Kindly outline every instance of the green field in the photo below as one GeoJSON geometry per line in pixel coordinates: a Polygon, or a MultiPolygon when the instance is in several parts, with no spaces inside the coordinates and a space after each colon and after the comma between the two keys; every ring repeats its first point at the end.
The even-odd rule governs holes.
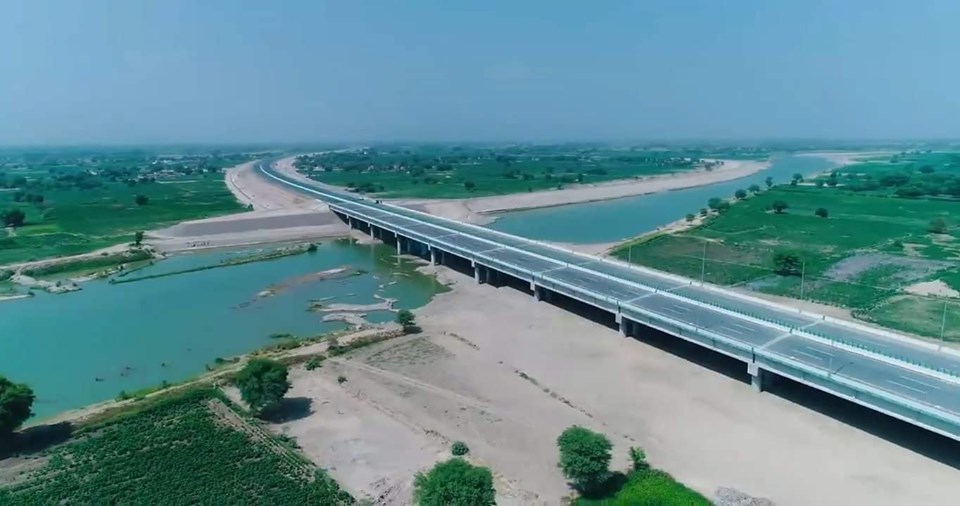
{"type": "Polygon", "coordinates": [[[295,165],[303,173],[319,181],[385,197],[460,198],[515,193],[562,188],[574,184],[583,184],[697,170],[715,170],[718,166],[703,159],[762,159],[768,155],[759,149],[705,147],[669,148],[660,146],[620,147],[581,145],[524,145],[495,147],[419,145],[415,146],[378,146],[359,150],[330,152],[299,157],[295,165]]]}
{"type": "Polygon", "coordinates": [[[46,463],[24,476],[15,476],[12,484],[0,485],[0,504],[36,505],[57,504],[231,504],[324,505],[353,504],[353,499],[332,480],[283,440],[267,433],[252,420],[234,410],[219,392],[209,387],[194,387],[181,392],[139,402],[137,411],[82,428],[71,441],[46,451],[42,456],[46,463]]]}
{"type": "MultiPolygon", "coordinates": [[[[782,185],[736,203],[723,213],[711,215],[702,226],[683,232],[646,238],[620,247],[614,254],[623,259],[697,279],[718,284],[742,286],[762,292],[842,306],[854,310],[854,315],[898,329],[939,338],[944,301],[935,297],[905,296],[904,288],[919,282],[938,280],[954,290],[960,290],[960,241],[960,202],[947,198],[902,198],[822,186],[782,185]],[[794,254],[801,260],[800,271],[791,276],[775,273],[774,257],[779,251],[794,254]],[[931,233],[931,221],[941,219],[946,226],[945,233],[931,233]],[[775,200],[789,205],[781,215],[771,210],[775,200]],[[818,207],[828,210],[828,219],[814,215],[818,207]],[[911,311],[901,310],[910,303],[911,311]]],[[[960,304],[948,304],[948,323],[960,317],[960,304]]],[[[948,339],[960,340],[960,329],[946,333],[948,339]]]]}
{"type": "Polygon", "coordinates": [[[83,253],[132,240],[134,232],[171,225],[181,221],[236,212],[244,209],[225,187],[221,167],[237,163],[249,157],[217,157],[209,156],[171,161],[162,157],[139,155],[74,159],[61,155],[48,159],[35,159],[22,156],[0,159],[0,211],[21,210],[26,214],[25,225],[0,231],[0,265],[18,262],[83,253]],[[145,196],[146,203],[135,201],[138,195],[145,196]]]}

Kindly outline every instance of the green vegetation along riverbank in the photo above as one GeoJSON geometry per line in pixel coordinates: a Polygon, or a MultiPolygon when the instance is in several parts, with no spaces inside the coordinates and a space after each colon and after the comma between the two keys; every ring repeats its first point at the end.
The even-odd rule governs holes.
{"type": "Polygon", "coordinates": [[[960,269],[956,261],[960,256],[960,224],[951,181],[960,181],[960,154],[915,153],[843,167],[807,182],[798,174],[791,183],[767,190],[745,191],[730,206],[714,201],[702,211],[710,215],[701,226],[677,233],[649,237],[620,246],[613,254],[639,264],[722,285],[739,286],[760,292],[835,305],[851,310],[858,318],[932,338],[960,341],[960,269]],[[936,173],[943,181],[935,192],[926,182],[936,173]],[[918,196],[900,189],[929,186],[930,191],[918,196]]]}
{"type": "Polygon", "coordinates": [[[352,191],[377,194],[384,197],[459,198],[496,195],[562,188],[566,185],[593,183],[699,170],[712,170],[723,164],[716,159],[764,159],[768,154],[762,149],[704,147],[670,148],[659,146],[616,147],[596,145],[519,145],[494,147],[421,145],[417,146],[379,146],[347,151],[336,151],[298,157],[294,165],[302,173],[321,182],[346,187],[352,191]]]}
{"type": "Polygon", "coordinates": [[[143,401],[133,410],[77,427],[71,441],[34,456],[20,459],[31,471],[0,480],[0,504],[57,504],[67,502],[82,504],[168,504],[181,503],[204,504],[350,504],[353,499],[285,440],[266,431],[213,387],[197,386],[143,401]]]}
{"type": "Polygon", "coordinates": [[[129,241],[137,231],[147,230],[188,220],[225,214],[244,210],[224,184],[222,169],[252,159],[252,155],[209,152],[168,155],[138,151],[107,151],[97,152],[52,150],[36,152],[17,151],[0,153],[0,211],[5,229],[0,229],[0,265],[84,253],[129,241]]]}

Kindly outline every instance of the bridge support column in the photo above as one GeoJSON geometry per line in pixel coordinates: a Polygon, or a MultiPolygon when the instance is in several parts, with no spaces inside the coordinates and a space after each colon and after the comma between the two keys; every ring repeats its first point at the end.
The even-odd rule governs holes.
{"type": "Polygon", "coordinates": [[[631,322],[627,319],[623,317],[621,313],[617,313],[615,316],[616,323],[618,324],[619,328],[620,335],[624,337],[629,337],[631,334],[631,322]]]}
{"type": "Polygon", "coordinates": [[[548,289],[537,285],[533,285],[534,296],[537,301],[548,301],[550,297],[550,293],[548,289]]]}
{"type": "Polygon", "coordinates": [[[760,369],[756,363],[750,362],[748,365],[748,372],[751,378],[751,385],[754,391],[758,392],[762,392],[768,381],[768,372],[760,369]]]}
{"type": "Polygon", "coordinates": [[[483,279],[483,266],[476,264],[474,264],[474,278],[476,283],[478,284],[482,284],[483,282],[482,277],[483,279]]]}
{"type": "Polygon", "coordinates": [[[431,265],[437,265],[437,257],[436,250],[430,246],[429,250],[430,254],[430,261],[431,265]]]}
{"type": "Polygon", "coordinates": [[[396,237],[396,241],[397,255],[401,255],[403,252],[403,248],[402,244],[403,242],[403,238],[397,234],[395,237],[396,237]]]}

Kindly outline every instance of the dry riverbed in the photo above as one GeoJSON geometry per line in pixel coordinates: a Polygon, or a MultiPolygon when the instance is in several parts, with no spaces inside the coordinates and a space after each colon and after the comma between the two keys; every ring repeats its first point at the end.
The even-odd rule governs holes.
{"type": "Polygon", "coordinates": [[[320,369],[293,368],[291,397],[306,399],[311,408],[299,418],[272,426],[274,430],[295,437],[308,456],[326,469],[351,492],[374,499],[374,504],[396,504],[409,500],[413,473],[449,456],[449,443],[459,439],[469,444],[471,459],[494,470],[499,504],[557,504],[570,492],[557,468],[555,438],[567,425],[580,424],[606,433],[615,444],[614,467],[625,468],[627,447],[637,445],[646,449],[652,463],[712,498],[728,487],[784,505],[833,504],[937,504],[960,493],[955,469],[773,394],[756,394],[743,382],[639,341],[621,338],[617,332],[511,289],[474,284],[465,276],[440,268],[440,275],[456,287],[416,312],[424,333],[384,342],[326,362],[320,369]]]}

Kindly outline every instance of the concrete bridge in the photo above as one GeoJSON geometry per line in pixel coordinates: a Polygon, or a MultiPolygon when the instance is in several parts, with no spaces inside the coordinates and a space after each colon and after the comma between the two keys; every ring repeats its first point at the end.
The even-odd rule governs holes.
{"type": "Polygon", "coordinates": [[[481,227],[446,219],[294,179],[274,171],[266,161],[257,168],[268,179],[321,200],[350,225],[396,246],[398,253],[410,253],[471,271],[477,283],[511,284],[528,291],[538,300],[565,298],[594,309],[609,318],[625,337],[638,335],[649,327],[743,362],[755,390],[761,391],[767,382],[782,376],[942,435],[960,441],[960,353],[889,332],[783,306],[682,277],[580,253],[481,227]]]}

